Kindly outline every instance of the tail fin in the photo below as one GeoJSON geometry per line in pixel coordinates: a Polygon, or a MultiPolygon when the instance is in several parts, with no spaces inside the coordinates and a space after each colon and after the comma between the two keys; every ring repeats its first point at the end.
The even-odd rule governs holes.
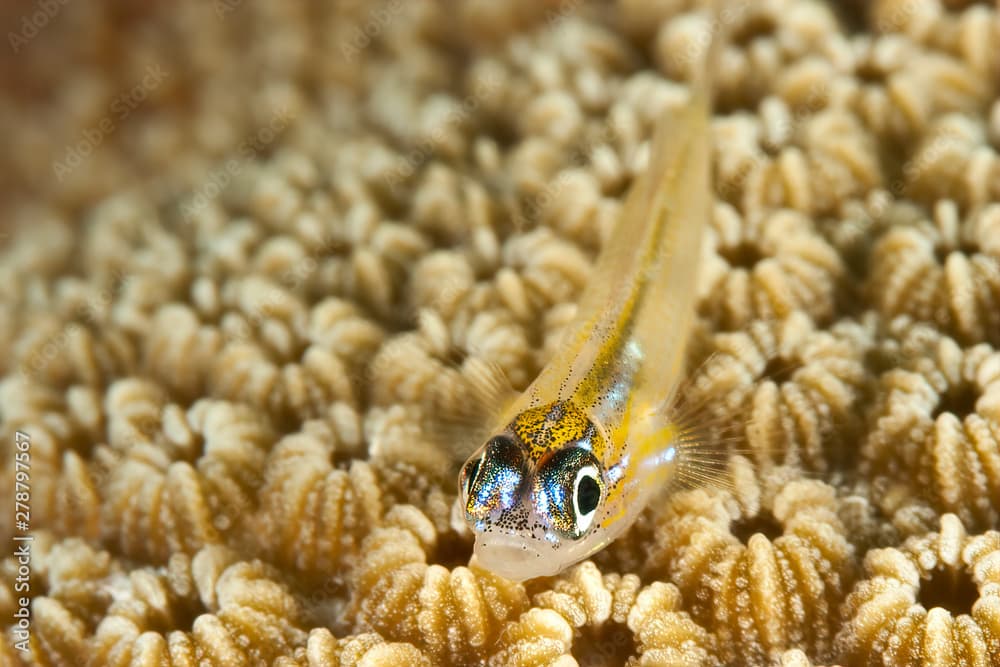
{"type": "Polygon", "coordinates": [[[696,69],[692,82],[692,106],[696,107],[697,111],[710,115],[713,102],[713,92],[717,73],[721,64],[721,54],[727,38],[726,33],[726,18],[727,14],[724,10],[725,0],[717,0],[709,3],[711,9],[709,23],[707,27],[707,47],[701,55],[701,64],[696,69]]]}

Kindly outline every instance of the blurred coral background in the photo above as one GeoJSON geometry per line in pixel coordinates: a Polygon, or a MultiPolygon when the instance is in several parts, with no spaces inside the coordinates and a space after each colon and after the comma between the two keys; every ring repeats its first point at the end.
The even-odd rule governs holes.
{"type": "Polygon", "coordinates": [[[827,3],[810,0],[730,0],[715,18],[697,0],[395,0],[300,3],[230,0],[160,2],[21,0],[0,5],[0,137],[0,534],[11,549],[0,556],[1,665],[121,665],[1000,665],[1000,17],[990,2],[920,0],[827,3]],[[550,357],[637,172],[657,117],[685,102],[695,49],[713,32],[728,35],[715,82],[715,205],[702,256],[691,390],[738,433],[729,486],[674,492],[600,555],[555,577],[514,584],[470,564],[472,537],[453,513],[456,460],[423,429],[435,401],[463,401],[463,358],[488,358],[523,389],[550,357]],[[30,442],[30,573],[16,555],[15,453],[30,442]],[[31,622],[26,639],[16,616],[26,594],[31,622]]]}

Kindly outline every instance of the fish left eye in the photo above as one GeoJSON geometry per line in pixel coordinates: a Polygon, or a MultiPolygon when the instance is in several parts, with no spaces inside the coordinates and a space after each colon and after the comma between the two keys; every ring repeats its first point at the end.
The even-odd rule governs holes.
{"type": "Polygon", "coordinates": [[[568,447],[556,453],[540,467],[535,478],[533,495],[539,512],[545,516],[552,529],[563,538],[577,540],[584,536],[592,525],[605,492],[605,488],[600,464],[592,452],[582,447],[568,447]]]}
{"type": "Polygon", "coordinates": [[[580,533],[586,532],[591,525],[601,498],[601,488],[597,479],[598,471],[594,466],[584,466],[577,472],[575,482],[573,497],[574,512],[576,516],[577,528],[580,533]]]}

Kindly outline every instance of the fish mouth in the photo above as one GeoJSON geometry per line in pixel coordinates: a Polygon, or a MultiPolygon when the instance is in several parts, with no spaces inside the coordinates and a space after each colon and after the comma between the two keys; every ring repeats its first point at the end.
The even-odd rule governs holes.
{"type": "Polygon", "coordinates": [[[544,558],[542,553],[525,539],[510,535],[491,535],[479,537],[476,541],[475,554],[480,565],[508,579],[520,581],[553,573],[551,559],[544,558]]]}

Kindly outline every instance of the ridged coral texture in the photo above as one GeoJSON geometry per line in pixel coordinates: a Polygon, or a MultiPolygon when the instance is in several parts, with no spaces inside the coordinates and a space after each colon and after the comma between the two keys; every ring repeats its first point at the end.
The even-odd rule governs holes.
{"type": "Polygon", "coordinates": [[[1000,665],[1000,48],[998,6],[971,0],[462,0],[388,0],[306,3],[230,0],[153,2],[4,2],[0,80],[0,496],[1,664],[64,667],[257,667],[819,665],[1000,665]],[[609,548],[555,576],[514,583],[485,570],[471,557],[473,539],[456,507],[456,472],[471,443],[442,439],[441,412],[461,414],[484,361],[524,389],[552,356],[619,216],[624,195],[648,162],[649,140],[660,114],[685,103],[700,49],[710,35],[724,39],[713,84],[714,202],[702,249],[685,403],[704,413],[708,430],[729,448],[724,484],[675,488],[660,497],[609,548]],[[15,551],[29,533],[30,557],[15,551]]]}

